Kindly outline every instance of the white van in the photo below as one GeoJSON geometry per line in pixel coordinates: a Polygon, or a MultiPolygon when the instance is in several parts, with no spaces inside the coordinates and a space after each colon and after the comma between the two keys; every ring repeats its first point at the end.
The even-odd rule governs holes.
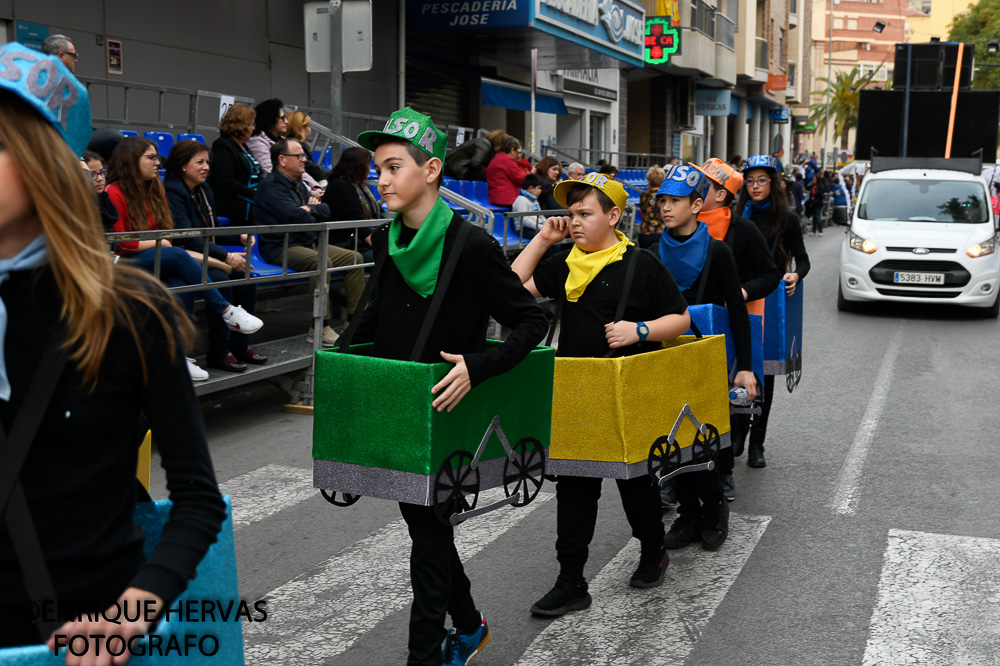
{"type": "Polygon", "coordinates": [[[949,303],[982,309],[983,316],[997,317],[1000,313],[1000,258],[996,225],[991,209],[987,185],[977,160],[882,158],[880,166],[876,157],[872,170],[863,181],[849,230],[840,251],[840,274],[837,303],[840,310],[849,310],[857,302],[888,301],[912,303],[949,303]]]}

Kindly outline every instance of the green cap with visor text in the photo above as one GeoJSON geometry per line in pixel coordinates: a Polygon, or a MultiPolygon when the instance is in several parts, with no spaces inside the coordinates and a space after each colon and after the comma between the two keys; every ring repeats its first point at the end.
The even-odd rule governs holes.
{"type": "Polygon", "coordinates": [[[402,139],[410,142],[431,156],[444,160],[447,146],[447,135],[436,128],[430,116],[422,114],[409,107],[394,111],[382,131],[374,130],[362,132],[358,137],[358,143],[366,149],[373,150],[372,140],[379,135],[402,139]]]}

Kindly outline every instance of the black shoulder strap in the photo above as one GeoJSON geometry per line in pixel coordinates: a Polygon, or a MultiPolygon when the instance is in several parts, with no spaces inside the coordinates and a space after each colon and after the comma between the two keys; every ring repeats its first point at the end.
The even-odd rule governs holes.
{"type": "MultiPolygon", "coordinates": [[[[635,270],[638,258],[642,251],[638,246],[634,246],[628,261],[622,290],[619,300],[614,319],[614,324],[622,320],[634,279],[635,270]]],[[[612,357],[621,350],[620,349],[609,349],[603,357],[608,358],[612,357]]]]}
{"type": "Polygon", "coordinates": [[[347,352],[350,346],[364,311],[370,302],[382,270],[388,258],[388,243],[386,242],[379,249],[375,257],[374,267],[370,275],[362,295],[356,308],[355,313],[347,329],[337,342],[337,349],[342,352],[347,352]]]}
{"type": "MultiPolygon", "coordinates": [[[[57,333],[53,335],[26,394],[19,412],[9,434],[0,427],[0,510],[7,525],[30,599],[37,604],[56,599],[55,591],[19,475],[47,408],[67,362],[69,353],[60,346],[64,336],[57,333]]],[[[56,627],[55,623],[39,621],[37,627],[43,642],[56,627]]]]}
{"type": "Polygon", "coordinates": [[[695,305],[701,305],[705,288],[710,278],[710,273],[713,251],[712,242],[718,242],[710,238],[706,260],[700,275],[700,282],[695,301],[695,305]]]}
{"type": "Polygon", "coordinates": [[[566,302],[565,291],[564,289],[561,296],[558,300],[556,307],[550,326],[545,345],[547,346],[551,346],[558,323],[560,321],[564,303],[566,302]]]}
{"type": "Polygon", "coordinates": [[[466,240],[473,226],[469,222],[461,221],[458,234],[449,254],[448,259],[436,285],[429,308],[421,327],[410,357],[411,362],[418,362],[422,356],[425,347],[451,281],[464,246],[466,240]]]}

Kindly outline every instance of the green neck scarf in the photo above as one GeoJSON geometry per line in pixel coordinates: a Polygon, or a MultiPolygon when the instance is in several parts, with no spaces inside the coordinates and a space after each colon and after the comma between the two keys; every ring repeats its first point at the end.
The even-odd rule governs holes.
{"type": "Polygon", "coordinates": [[[397,213],[390,224],[388,235],[388,252],[409,287],[424,298],[433,295],[436,286],[442,258],[445,233],[453,217],[452,209],[439,197],[435,204],[408,246],[401,246],[399,242],[403,225],[401,215],[397,213]]]}

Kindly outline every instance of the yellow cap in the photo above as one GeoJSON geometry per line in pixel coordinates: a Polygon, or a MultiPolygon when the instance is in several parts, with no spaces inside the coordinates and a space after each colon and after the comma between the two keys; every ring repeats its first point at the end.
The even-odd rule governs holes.
{"type": "Polygon", "coordinates": [[[564,180],[555,187],[553,193],[555,199],[562,207],[567,207],[566,196],[573,186],[581,184],[596,188],[608,196],[620,210],[624,213],[627,204],[628,196],[623,186],[618,182],[612,179],[607,175],[593,172],[588,174],[581,180],[564,180]]]}

